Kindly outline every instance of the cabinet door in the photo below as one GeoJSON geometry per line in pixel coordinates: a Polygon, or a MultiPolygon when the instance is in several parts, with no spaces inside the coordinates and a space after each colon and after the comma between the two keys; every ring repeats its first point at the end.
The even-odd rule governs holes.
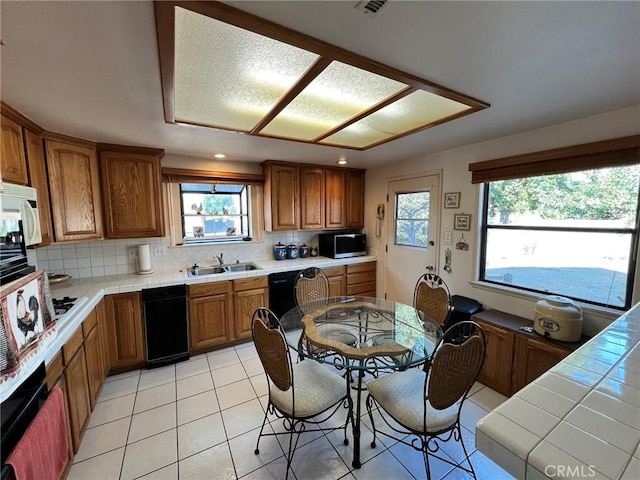
{"type": "Polygon", "coordinates": [[[265,173],[265,229],[268,231],[274,231],[297,230],[300,224],[299,215],[299,168],[296,166],[272,164],[266,164],[265,173]]]}
{"type": "Polygon", "coordinates": [[[321,168],[301,167],[300,172],[301,219],[301,229],[323,229],[325,226],[324,206],[325,202],[325,170],[321,168]]]}
{"type": "Polygon", "coordinates": [[[97,317],[97,322],[99,331],[100,349],[102,357],[103,375],[103,379],[107,377],[111,368],[110,346],[109,329],[106,314],[106,301],[104,297],[96,307],[95,310],[97,317]]]}
{"type": "Polygon", "coordinates": [[[531,338],[516,334],[514,363],[513,382],[511,394],[516,392],[540,376],[558,363],[568,355],[568,351],[551,344],[531,338]]]}
{"type": "Polygon", "coordinates": [[[209,349],[215,346],[229,342],[233,339],[234,331],[232,319],[231,296],[227,294],[222,294],[211,296],[189,299],[190,350],[195,351],[209,349]]]}
{"type": "Polygon", "coordinates": [[[345,213],[345,171],[326,169],[326,180],[325,222],[326,228],[340,228],[345,227],[346,222],[345,213]]]}
{"type": "Polygon", "coordinates": [[[346,285],[344,276],[335,276],[331,277],[328,277],[329,285],[329,296],[333,297],[338,296],[344,296],[346,293],[346,285]]]}
{"type": "Polygon", "coordinates": [[[139,366],[145,363],[146,356],[141,297],[139,293],[133,292],[106,296],[106,313],[109,326],[110,346],[110,356],[113,369],[122,369],[126,367],[132,367],[139,366]]]}
{"type": "Polygon", "coordinates": [[[100,150],[100,168],[105,227],[105,237],[117,239],[126,238],[161,237],[165,235],[165,228],[161,181],[161,159],[163,154],[160,150],[156,155],[131,153],[120,151],[100,150]]]}
{"type": "Polygon", "coordinates": [[[70,421],[73,450],[77,454],[83,434],[90,417],[91,410],[87,374],[87,370],[84,352],[84,347],[81,347],[66,365],[65,370],[65,381],[70,421]]]}
{"type": "Polygon", "coordinates": [[[514,333],[498,327],[488,324],[484,322],[478,321],[483,330],[486,340],[486,354],[483,366],[478,377],[478,381],[506,396],[510,396],[511,386],[512,363],[514,347],[514,333]]]}
{"type": "Polygon", "coordinates": [[[93,410],[97,402],[99,394],[102,388],[104,380],[104,371],[101,348],[101,341],[97,325],[85,336],[84,347],[85,358],[87,367],[88,389],[91,408],[93,410]]]}
{"type": "Polygon", "coordinates": [[[350,171],[346,173],[346,190],[345,194],[346,202],[346,227],[351,228],[364,228],[364,172],[352,172],[350,171]]]}
{"type": "Polygon", "coordinates": [[[25,129],[24,134],[25,146],[28,165],[30,176],[30,184],[37,190],[37,202],[42,238],[42,240],[39,246],[45,246],[53,243],[53,230],[49,190],[49,184],[42,140],[41,136],[25,129]]]}
{"type": "Polygon", "coordinates": [[[95,239],[102,238],[102,219],[97,159],[95,148],[72,143],[47,139],[45,141],[55,236],[56,242],[65,241],[95,239]]]}
{"type": "Polygon", "coordinates": [[[236,339],[250,338],[252,336],[251,325],[252,315],[257,308],[263,306],[267,306],[269,301],[267,289],[260,289],[248,290],[234,293],[235,317],[234,325],[235,325],[234,333],[236,339]]]}
{"type": "Polygon", "coordinates": [[[1,166],[2,180],[9,183],[14,183],[28,185],[28,174],[23,135],[23,130],[22,126],[4,115],[1,115],[1,151],[2,157],[1,166]]]}

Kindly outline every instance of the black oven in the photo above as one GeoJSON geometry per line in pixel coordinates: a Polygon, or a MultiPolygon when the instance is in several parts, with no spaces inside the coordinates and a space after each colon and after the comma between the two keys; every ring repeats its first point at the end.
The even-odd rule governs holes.
{"type": "Polygon", "coordinates": [[[43,405],[48,395],[46,380],[46,371],[44,362],[37,367],[35,371],[20,384],[9,397],[2,401],[0,406],[1,424],[1,461],[2,469],[0,477],[4,480],[11,471],[11,467],[4,465],[7,459],[43,405]]]}
{"type": "Polygon", "coordinates": [[[0,277],[3,285],[35,271],[35,267],[28,264],[22,219],[19,211],[8,210],[0,211],[0,277]]]}

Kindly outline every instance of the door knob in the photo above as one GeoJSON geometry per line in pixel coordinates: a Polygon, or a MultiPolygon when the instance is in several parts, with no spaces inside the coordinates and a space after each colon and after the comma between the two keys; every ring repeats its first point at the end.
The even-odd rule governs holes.
{"type": "Polygon", "coordinates": [[[428,265],[427,267],[426,265],[426,270],[430,271],[434,270],[434,266],[430,265],[428,265]]]}
{"type": "Polygon", "coordinates": [[[434,246],[435,244],[436,243],[432,240],[431,240],[428,242],[430,246],[434,246]]]}

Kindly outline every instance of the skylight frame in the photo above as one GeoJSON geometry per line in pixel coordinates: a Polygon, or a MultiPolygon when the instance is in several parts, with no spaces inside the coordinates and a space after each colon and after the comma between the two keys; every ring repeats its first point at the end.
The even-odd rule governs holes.
{"type": "Polygon", "coordinates": [[[184,120],[176,121],[175,108],[175,8],[179,7],[305,50],[316,54],[320,57],[260,121],[252,128],[242,133],[268,138],[274,138],[362,151],[487,108],[488,104],[419,77],[412,75],[274,23],[219,2],[211,1],[196,2],[186,1],[154,1],[160,63],[165,121],[169,123],[187,124],[232,131],[238,130],[217,125],[215,127],[184,120]],[[381,101],[332,129],[308,141],[294,138],[267,134],[262,131],[292,100],[328,66],[335,61],[340,62],[403,83],[406,87],[390,97],[381,101]],[[332,135],[416,91],[423,90],[468,106],[468,109],[462,111],[361,147],[330,143],[324,140],[332,135]]]}

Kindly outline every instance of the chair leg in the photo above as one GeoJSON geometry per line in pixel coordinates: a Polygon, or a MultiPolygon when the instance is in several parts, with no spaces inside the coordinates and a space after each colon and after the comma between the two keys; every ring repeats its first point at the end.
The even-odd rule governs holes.
{"type": "Polygon", "coordinates": [[[474,480],[477,478],[471,461],[468,454],[462,435],[460,424],[458,423],[456,427],[458,436],[459,436],[460,442],[462,446],[465,457],[465,459],[469,465],[471,474],[474,479],[474,480]]]}
{"type": "Polygon", "coordinates": [[[259,444],[267,419],[269,408],[267,407],[265,414],[259,434],[254,452],[255,455],[259,454],[259,444]]]}
{"type": "Polygon", "coordinates": [[[424,458],[425,463],[426,475],[427,480],[431,480],[431,476],[429,459],[428,448],[428,438],[426,444],[424,438],[420,440],[424,443],[422,443],[422,451],[424,458]]]}
{"type": "Polygon", "coordinates": [[[368,415],[370,419],[373,431],[373,439],[371,443],[371,447],[374,448],[376,447],[376,440],[377,432],[375,427],[375,423],[372,414],[373,398],[370,394],[368,394],[366,400],[366,404],[368,415]]]}

